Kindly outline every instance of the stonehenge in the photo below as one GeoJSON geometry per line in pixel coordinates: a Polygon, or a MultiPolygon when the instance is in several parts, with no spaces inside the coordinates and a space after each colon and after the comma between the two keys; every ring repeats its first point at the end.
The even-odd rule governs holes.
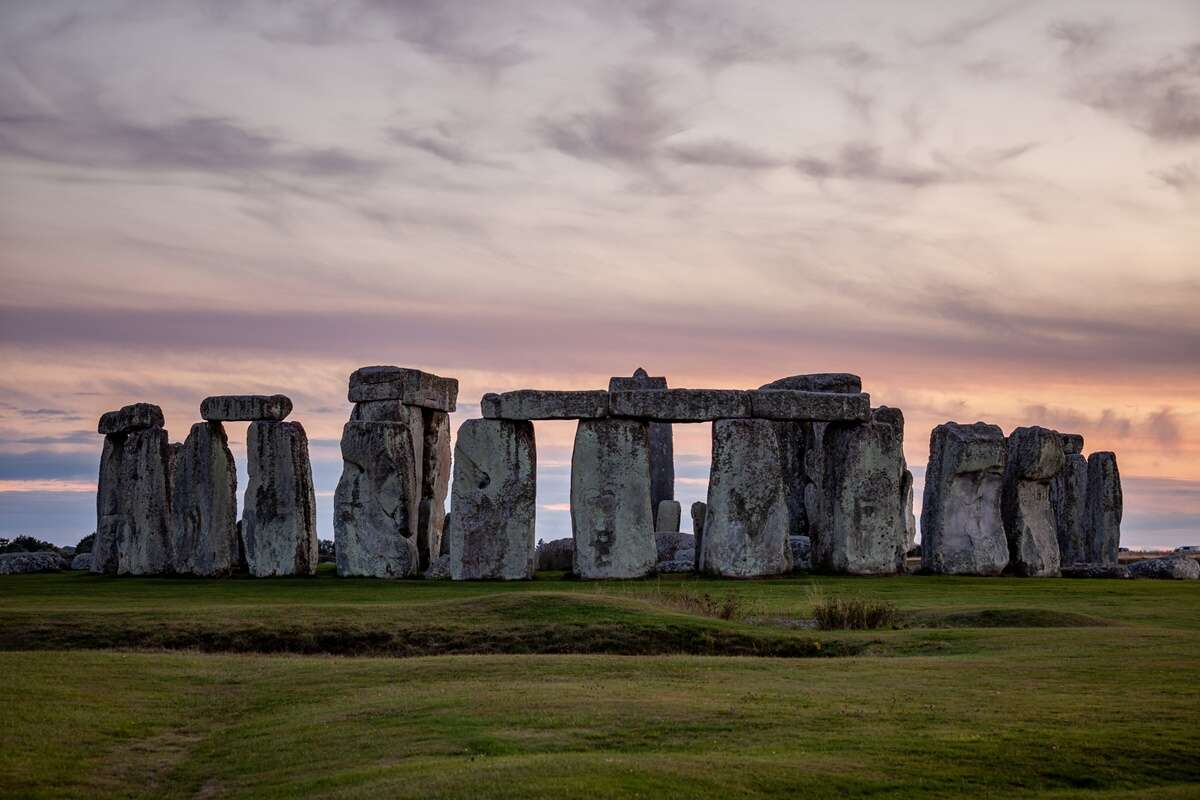
{"type": "MultiPolygon", "coordinates": [[[[479,418],[465,420],[452,432],[459,382],[413,368],[371,365],[350,374],[347,399],[353,405],[339,440],[343,469],[333,496],[336,573],[346,577],[524,581],[549,564],[582,579],[629,579],[676,571],[746,579],[812,569],[854,575],[902,574],[918,533],[913,508],[913,476],[903,452],[905,417],[899,409],[872,405],[859,377],[848,373],[799,374],[752,389],[671,388],[639,367],[631,377],[611,377],[607,390],[518,390],[482,395],[479,418]],[[536,547],[537,465],[534,421],[576,421],[570,473],[571,538],[536,547]],[[706,499],[691,505],[692,534],[681,532],[682,505],[674,499],[673,425],[711,422],[712,454],[706,499]]],[[[208,396],[183,443],[170,443],[160,407],[140,402],[101,415],[97,430],[104,437],[97,490],[97,529],[90,569],[103,574],[222,576],[244,571],[255,577],[313,575],[318,562],[316,502],[305,429],[289,418],[293,402],[279,394],[208,396]],[[247,421],[248,480],[239,521],[236,470],[224,424],[247,421]]],[[[1035,426],[1015,428],[1008,437],[996,425],[947,422],[931,431],[920,526],[922,569],[944,574],[1101,577],[1129,574],[1117,562],[1123,501],[1115,456],[1108,451],[1083,456],[1084,437],[1035,426]]]]}

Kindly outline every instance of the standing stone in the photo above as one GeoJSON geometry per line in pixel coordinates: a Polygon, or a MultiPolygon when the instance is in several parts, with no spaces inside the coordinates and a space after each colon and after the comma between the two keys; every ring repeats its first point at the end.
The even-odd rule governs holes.
{"type": "Polygon", "coordinates": [[[307,438],[301,423],[257,421],[250,423],[247,434],[248,464],[248,483],[245,495],[242,525],[242,542],[249,573],[255,576],[312,575],[318,562],[318,541],[315,526],[315,504],[307,438]]]}
{"type": "Polygon", "coordinates": [[[1087,480],[1085,526],[1085,537],[1088,562],[1114,566],[1118,561],[1121,522],[1123,513],[1123,495],[1115,454],[1111,452],[1095,452],[1090,455],[1087,462],[1087,480]]]}
{"type": "Polygon", "coordinates": [[[120,461],[119,494],[118,508],[123,521],[117,543],[118,557],[118,574],[157,575],[169,573],[171,565],[170,463],[168,433],[161,428],[155,427],[136,430],[126,434],[120,461]]]}
{"type": "Polygon", "coordinates": [[[916,545],[917,526],[914,511],[914,478],[912,472],[905,466],[902,482],[902,508],[904,516],[904,531],[905,553],[910,552],[916,545]]]}
{"type": "Polygon", "coordinates": [[[344,426],[341,445],[344,467],[334,497],[334,524],[338,575],[389,578],[409,577],[421,571],[416,536],[418,526],[423,436],[420,411],[414,408],[413,425],[402,422],[364,422],[351,420],[344,426]]]}
{"type": "Polygon", "coordinates": [[[121,464],[125,439],[125,434],[109,434],[104,440],[99,470],[97,494],[97,525],[93,548],[92,572],[103,574],[117,574],[119,561],[118,543],[123,535],[126,519],[121,506],[120,486],[121,464]]]}
{"type": "Polygon", "coordinates": [[[514,580],[533,578],[535,566],[536,452],[533,424],[527,421],[470,419],[460,426],[454,448],[452,494],[452,514],[448,529],[451,578],[455,580],[489,579],[514,580]]]}
{"type": "Polygon", "coordinates": [[[581,578],[593,579],[642,577],[655,571],[656,555],[650,485],[649,425],[635,419],[580,420],[575,438],[571,472],[571,515],[574,542],[574,573],[581,578]]]}
{"type": "Polygon", "coordinates": [[[812,554],[811,541],[810,537],[804,536],[789,536],[789,544],[792,555],[793,571],[806,571],[812,569],[812,554]]]}
{"type": "Polygon", "coordinates": [[[449,532],[452,516],[451,512],[447,512],[444,517],[443,528],[443,535],[440,542],[438,556],[449,556],[449,532]]]}
{"type": "Polygon", "coordinates": [[[446,412],[423,409],[423,427],[424,433],[421,499],[419,508],[416,543],[423,571],[428,566],[430,561],[439,554],[444,531],[445,515],[445,504],[449,489],[452,450],[449,416],[446,412]]]}
{"type": "Polygon", "coordinates": [[[1050,482],[1063,470],[1064,456],[1061,434],[1038,426],[1016,428],[1009,436],[1002,502],[1002,515],[1009,548],[1009,568],[1016,574],[1027,577],[1059,576],[1061,565],[1056,524],[1050,498],[1050,482]]]}
{"type": "MultiPolygon", "coordinates": [[[[670,422],[651,422],[649,430],[650,445],[651,493],[652,507],[656,513],[662,500],[674,500],[673,428],[670,422]]],[[[666,376],[649,376],[644,368],[638,367],[631,378],[615,377],[610,379],[609,392],[619,391],[668,389],[666,376]]]]}
{"type": "Polygon", "coordinates": [[[904,513],[902,503],[904,493],[903,418],[899,410],[883,407],[874,411],[871,421],[866,423],[832,423],[825,433],[825,488],[828,493],[829,527],[815,544],[814,562],[828,571],[853,574],[893,574],[903,571],[906,548],[904,513]]]}
{"type": "Polygon", "coordinates": [[[784,457],[772,421],[751,419],[726,419],[713,423],[712,462],[702,543],[701,568],[710,574],[732,577],[750,577],[783,574],[791,571],[792,561],[789,540],[789,520],[783,471],[784,457]]]}
{"type": "Polygon", "coordinates": [[[172,460],[173,467],[172,486],[173,568],[176,573],[208,577],[230,575],[238,566],[237,502],[236,468],[225,430],[220,422],[201,422],[193,425],[185,441],[172,460]]]}
{"type": "Polygon", "coordinates": [[[665,500],[658,503],[656,516],[656,532],[679,532],[681,519],[681,504],[674,500],[665,500]]]}
{"type": "Polygon", "coordinates": [[[923,568],[934,573],[977,575],[999,575],[1008,564],[1008,548],[1001,512],[1001,498],[1007,453],[1004,435],[1000,427],[980,422],[969,425],[948,422],[933,428],[930,440],[930,455],[926,473],[921,522],[923,568]]]}
{"type": "Polygon", "coordinates": [[[703,501],[695,501],[691,507],[691,514],[693,526],[694,544],[694,569],[699,572],[701,568],[701,557],[703,550],[702,546],[707,504],[703,501]]]}
{"type": "Polygon", "coordinates": [[[1059,547],[1061,564],[1064,569],[1068,566],[1088,562],[1085,534],[1085,517],[1087,486],[1087,460],[1082,454],[1083,440],[1081,436],[1064,434],[1062,438],[1065,459],[1063,468],[1050,484],[1050,499],[1055,518],[1057,539],[1059,547]]]}

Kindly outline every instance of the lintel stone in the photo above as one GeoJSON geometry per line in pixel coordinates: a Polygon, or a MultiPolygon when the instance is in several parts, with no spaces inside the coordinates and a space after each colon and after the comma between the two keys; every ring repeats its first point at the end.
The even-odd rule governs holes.
{"type": "Polygon", "coordinates": [[[607,417],[609,412],[609,393],[603,390],[563,391],[528,389],[497,394],[493,393],[485,394],[481,404],[483,418],[488,419],[504,419],[526,421],[535,420],[594,419],[607,417]]]}
{"type": "Polygon", "coordinates": [[[201,418],[207,421],[282,421],[292,412],[292,401],[285,395],[277,394],[272,396],[256,395],[233,395],[211,396],[204,399],[200,407],[201,418]]]}
{"type": "Polygon", "coordinates": [[[751,413],[752,417],[779,420],[836,421],[867,421],[871,419],[870,397],[867,393],[846,394],[842,393],[787,390],[750,391],[751,413]]]}
{"type": "Polygon", "coordinates": [[[350,374],[348,400],[353,403],[395,399],[405,404],[449,412],[455,411],[458,388],[458,379],[442,377],[416,369],[387,366],[370,366],[361,368],[350,374]]]}
{"type": "Polygon", "coordinates": [[[719,419],[746,418],[751,416],[751,406],[748,392],[741,390],[711,389],[684,389],[618,391],[610,393],[610,411],[613,416],[669,422],[707,422],[719,419]]]}

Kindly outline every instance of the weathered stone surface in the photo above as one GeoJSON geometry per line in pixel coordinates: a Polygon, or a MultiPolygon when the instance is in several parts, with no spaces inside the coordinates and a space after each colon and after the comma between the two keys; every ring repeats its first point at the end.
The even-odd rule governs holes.
{"type": "Polygon", "coordinates": [[[278,394],[269,396],[259,395],[227,395],[206,397],[202,402],[200,408],[202,420],[210,421],[281,421],[292,412],[292,401],[286,396],[278,394]]]}
{"type": "Polygon", "coordinates": [[[1008,548],[1001,512],[1003,473],[1007,457],[1005,437],[999,427],[980,422],[969,425],[948,422],[933,428],[930,440],[930,455],[926,473],[921,524],[923,567],[931,572],[953,574],[999,575],[1008,564],[1008,548]]]}
{"type": "Polygon", "coordinates": [[[1078,453],[1066,453],[1063,468],[1050,484],[1050,500],[1054,515],[1061,564],[1065,565],[1088,562],[1089,558],[1086,543],[1084,518],[1086,509],[1087,477],[1087,460],[1078,453]]]}
{"type": "Polygon", "coordinates": [[[410,422],[346,422],[341,441],[343,469],[334,497],[334,526],[338,575],[401,578],[416,575],[421,571],[417,538],[424,440],[420,410],[414,407],[410,422]]]}
{"type": "Polygon", "coordinates": [[[828,493],[829,527],[814,544],[813,562],[829,571],[853,574],[893,574],[903,571],[906,548],[905,516],[902,505],[904,464],[902,415],[895,409],[881,408],[868,423],[831,423],[824,434],[825,466],[824,487],[828,493]]]}
{"type": "Polygon", "coordinates": [[[1062,471],[1064,460],[1061,435],[1055,431],[1037,426],[1016,428],[1007,440],[1007,459],[1002,497],[1002,515],[1009,548],[1009,569],[1016,574],[1027,577],[1058,576],[1061,566],[1056,523],[1050,499],[1050,482],[1062,471]]]}
{"type": "Polygon", "coordinates": [[[438,555],[449,555],[449,540],[448,533],[452,516],[450,512],[447,512],[444,517],[443,530],[443,534],[440,541],[438,555]]]}
{"type": "Polygon", "coordinates": [[[812,551],[811,538],[807,536],[789,536],[789,545],[792,556],[792,565],[793,571],[812,570],[812,551]]]}
{"type": "Polygon", "coordinates": [[[847,373],[813,373],[786,377],[761,386],[759,390],[789,390],[811,392],[827,392],[847,394],[856,394],[862,392],[862,382],[859,376],[847,373]]]}
{"type": "Polygon", "coordinates": [[[692,519],[695,548],[695,558],[694,569],[700,571],[700,556],[703,551],[703,534],[706,514],[707,512],[707,504],[703,501],[695,501],[691,507],[691,515],[692,519]]]}
{"type": "Polygon", "coordinates": [[[1061,437],[1064,454],[1068,455],[1075,454],[1082,454],[1084,446],[1084,438],[1081,434],[1061,433],[1061,437]]]}
{"type": "Polygon", "coordinates": [[[1133,562],[1128,565],[1128,572],[1132,577],[1140,578],[1190,580],[1200,579],[1200,563],[1193,558],[1182,556],[1170,556],[1162,558],[1141,560],[1133,562]]]}
{"type": "Polygon", "coordinates": [[[527,389],[508,392],[500,394],[490,393],[484,395],[481,405],[483,418],[491,419],[534,420],[579,419],[607,418],[609,410],[609,393],[601,390],[567,391],[527,389]]]}
{"type": "Polygon", "coordinates": [[[1061,571],[1062,577],[1075,578],[1122,579],[1127,579],[1133,577],[1126,566],[1085,563],[1077,563],[1063,564],[1061,571]]]}
{"type": "Polygon", "coordinates": [[[423,575],[424,579],[439,580],[445,580],[450,579],[450,559],[449,554],[434,557],[428,567],[424,570],[423,575]]]}
{"type": "Polygon", "coordinates": [[[71,559],[70,566],[70,570],[86,571],[90,571],[93,558],[93,554],[89,552],[76,555],[71,559]]]}
{"type": "Polygon", "coordinates": [[[535,565],[536,453],[533,425],[526,421],[471,419],[460,425],[455,446],[452,491],[452,514],[448,529],[452,579],[457,580],[484,579],[516,580],[532,578],[535,565]]]}
{"type": "Polygon", "coordinates": [[[656,532],[676,532],[680,531],[681,513],[681,504],[674,500],[664,500],[659,502],[655,516],[655,522],[656,532]]]}
{"type": "Polygon", "coordinates": [[[404,404],[449,412],[455,411],[458,388],[458,380],[451,378],[444,378],[415,369],[390,366],[371,366],[358,369],[350,375],[348,398],[352,403],[386,400],[398,400],[404,404]]]}
{"type": "Polygon", "coordinates": [[[732,418],[748,418],[751,414],[749,393],[742,390],[710,389],[668,389],[623,391],[610,393],[610,413],[614,416],[668,422],[701,422],[732,418]]]}
{"type": "Polygon", "coordinates": [[[164,418],[160,407],[154,404],[142,403],[138,403],[125,406],[118,410],[104,413],[100,418],[98,425],[98,433],[103,435],[116,434],[123,434],[150,428],[161,428],[164,424],[164,418]]]}
{"type": "Polygon", "coordinates": [[[120,519],[117,543],[117,574],[158,575],[168,573],[171,568],[170,461],[170,455],[167,432],[161,428],[147,428],[125,434],[120,462],[120,473],[117,485],[117,515],[120,519]]]}
{"type": "Polygon", "coordinates": [[[1123,514],[1123,496],[1120,477],[1114,452],[1094,452],[1089,456],[1087,464],[1087,484],[1084,520],[1084,535],[1088,561],[1105,564],[1117,564],[1120,539],[1120,526],[1123,514]]]}
{"type": "Polygon", "coordinates": [[[449,417],[446,412],[424,409],[422,418],[424,435],[422,455],[421,487],[416,542],[422,568],[427,567],[431,559],[439,554],[444,531],[445,505],[449,489],[452,449],[449,417]]]}
{"type": "Polygon", "coordinates": [[[648,424],[640,421],[624,419],[580,420],[575,438],[571,472],[571,514],[574,543],[574,573],[581,578],[594,579],[639,577],[653,573],[656,561],[653,515],[650,497],[650,461],[648,424]]]}
{"type": "Polygon", "coordinates": [[[693,554],[696,547],[694,535],[678,532],[659,532],[655,533],[655,543],[658,562],[675,560],[681,551],[686,551],[693,554]]]}
{"type": "Polygon", "coordinates": [[[255,576],[312,575],[319,560],[318,541],[315,526],[315,504],[307,438],[301,423],[256,421],[251,423],[247,431],[248,477],[241,530],[243,550],[249,572],[255,576]]]}
{"type": "Polygon", "coordinates": [[[171,506],[173,535],[172,566],[175,573],[208,577],[229,575],[237,568],[239,555],[237,524],[237,480],[235,463],[221,422],[201,422],[193,425],[184,443],[172,458],[172,499],[171,506]]]}
{"type": "Polygon", "coordinates": [[[701,568],[710,574],[734,577],[749,577],[783,574],[791,571],[792,566],[789,542],[789,520],[783,478],[783,453],[772,423],[768,420],[725,419],[714,422],[712,461],[702,542],[701,568]]]}
{"type": "Polygon", "coordinates": [[[412,425],[414,418],[421,416],[422,408],[405,404],[398,400],[391,399],[355,403],[351,412],[350,421],[369,422],[400,422],[412,425]]]}
{"type": "Polygon", "coordinates": [[[693,550],[680,550],[673,559],[665,561],[660,561],[655,564],[655,572],[666,574],[671,573],[689,573],[693,571],[695,555],[693,550]]]}
{"type": "Polygon", "coordinates": [[[51,551],[42,551],[38,552],[24,552],[0,554],[0,575],[19,574],[61,570],[66,566],[62,557],[58,553],[51,551]]]}
{"type": "MultiPolygon", "coordinates": [[[[657,518],[657,510],[661,501],[674,499],[673,429],[670,423],[650,422],[651,503],[657,518]]],[[[667,380],[665,376],[649,376],[645,370],[639,367],[631,377],[614,377],[610,379],[608,392],[643,390],[668,389],[667,380]]]]}
{"type": "Polygon", "coordinates": [[[537,570],[570,572],[573,568],[574,552],[574,541],[571,537],[538,543],[536,556],[537,570]]]}
{"type": "Polygon", "coordinates": [[[852,394],[787,390],[750,391],[751,416],[764,419],[806,421],[867,421],[871,416],[870,396],[864,393],[852,394]]]}
{"type": "Polygon", "coordinates": [[[93,548],[92,572],[104,574],[116,574],[119,566],[119,542],[125,526],[125,517],[121,505],[120,485],[121,461],[124,450],[125,434],[113,434],[105,437],[100,462],[97,490],[97,525],[93,548]]]}
{"type": "Polygon", "coordinates": [[[914,512],[914,480],[912,472],[905,466],[902,478],[902,509],[904,516],[904,531],[905,553],[910,552],[917,545],[916,541],[917,529],[916,520],[914,512]]]}

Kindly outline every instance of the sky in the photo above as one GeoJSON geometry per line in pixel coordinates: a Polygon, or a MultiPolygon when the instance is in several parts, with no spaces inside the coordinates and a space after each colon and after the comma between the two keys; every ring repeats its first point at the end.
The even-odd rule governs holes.
{"type": "MultiPolygon", "coordinates": [[[[875,404],[902,408],[919,501],[930,428],[943,421],[1037,424],[1085,435],[1086,451],[1115,450],[1125,485],[1124,545],[1200,544],[1200,2],[803,2],[350,0],[343,2],[3,1],[0,15],[0,537],[25,533],[69,545],[94,529],[99,414],[137,400],[161,404],[172,440],[182,440],[208,394],[287,393],[310,438],[321,537],[329,539],[349,372],[368,363],[416,367],[461,380],[455,426],[478,413],[482,393],[517,388],[598,388],[641,365],[673,386],[752,388],[792,373],[857,372],[875,404]]],[[[567,536],[571,423],[539,423],[539,538],[567,536]]],[[[676,426],[677,495],[687,504],[706,493],[710,426],[676,426]]],[[[231,443],[245,480],[245,425],[229,425],[231,443]]]]}

